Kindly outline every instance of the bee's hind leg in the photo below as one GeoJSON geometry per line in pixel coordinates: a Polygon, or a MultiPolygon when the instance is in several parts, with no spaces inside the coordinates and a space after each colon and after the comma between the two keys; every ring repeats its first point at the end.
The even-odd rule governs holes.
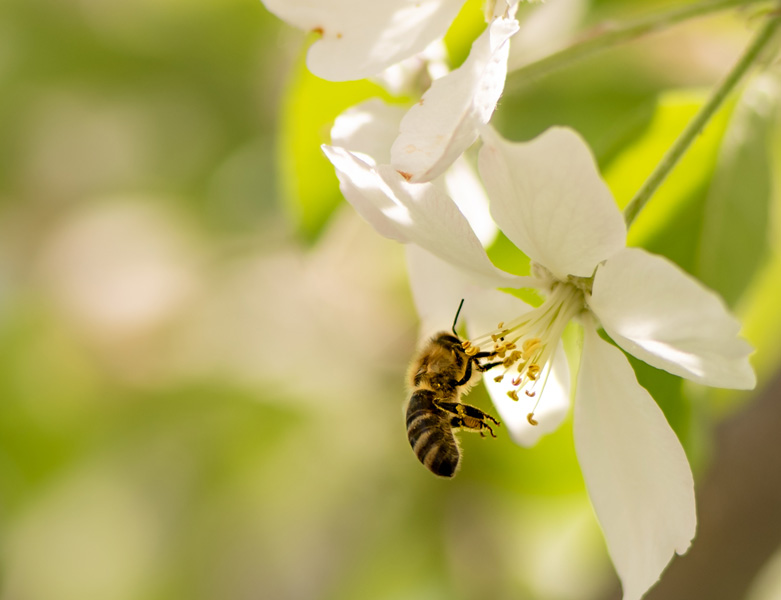
{"type": "Polygon", "coordinates": [[[452,427],[478,432],[484,437],[484,429],[488,431],[492,437],[496,437],[490,423],[492,423],[498,426],[500,422],[492,416],[473,406],[457,402],[451,402],[435,401],[435,405],[442,410],[452,415],[451,424],[452,427]]]}

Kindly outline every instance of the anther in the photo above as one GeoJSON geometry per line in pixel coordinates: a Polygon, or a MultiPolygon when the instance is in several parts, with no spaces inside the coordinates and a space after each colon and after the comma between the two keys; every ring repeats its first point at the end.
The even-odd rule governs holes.
{"type": "Polygon", "coordinates": [[[508,398],[509,396],[512,400],[519,401],[517,390],[514,389],[507,392],[508,398]]]}
{"type": "Polygon", "coordinates": [[[531,380],[536,381],[538,378],[541,369],[539,365],[533,363],[528,366],[527,371],[527,375],[531,380]]]}
{"type": "Polygon", "coordinates": [[[499,324],[498,322],[497,329],[502,329],[504,326],[504,322],[500,322],[499,324]]]}
{"type": "Polygon", "coordinates": [[[534,426],[538,425],[538,420],[537,422],[534,418],[534,413],[532,412],[527,415],[527,421],[528,421],[530,425],[534,426]]]}
{"type": "Polygon", "coordinates": [[[524,358],[529,358],[540,348],[542,344],[540,338],[532,338],[524,341],[522,346],[524,358]]]}
{"type": "Polygon", "coordinates": [[[529,390],[525,390],[525,393],[528,397],[533,398],[535,395],[536,397],[536,391],[529,390]]]}
{"type": "Polygon", "coordinates": [[[520,375],[516,377],[516,378],[512,380],[512,384],[515,386],[519,386],[522,380],[522,379],[520,375]]]}
{"type": "Polygon", "coordinates": [[[503,374],[496,376],[494,379],[495,382],[500,382],[503,380],[504,374],[503,374]]]}

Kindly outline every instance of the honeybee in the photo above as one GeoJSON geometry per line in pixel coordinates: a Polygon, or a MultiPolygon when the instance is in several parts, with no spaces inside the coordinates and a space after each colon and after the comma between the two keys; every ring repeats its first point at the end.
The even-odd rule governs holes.
{"type": "Polygon", "coordinates": [[[474,406],[461,403],[460,398],[478,381],[482,372],[502,363],[480,364],[479,359],[492,357],[494,353],[480,352],[468,355],[455,329],[459,313],[463,304],[462,300],[452,326],[452,334],[443,330],[428,341],[409,368],[408,380],[413,391],[406,410],[406,423],[409,442],[420,462],[436,475],[444,477],[454,477],[460,463],[460,449],[454,432],[461,429],[478,432],[484,438],[486,430],[495,438],[491,424],[500,425],[499,421],[474,406]]]}

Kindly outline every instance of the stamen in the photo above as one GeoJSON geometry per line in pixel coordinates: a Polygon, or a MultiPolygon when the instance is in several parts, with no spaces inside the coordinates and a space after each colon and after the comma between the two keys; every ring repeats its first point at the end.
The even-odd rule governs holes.
{"type": "Polygon", "coordinates": [[[472,357],[480,351],[480,346],[488,348],[491,356],[503,366],[504,372],[493,379],[498,383],[503,382],[506,374],[513,385],[504,388],[509,398],[518,402],[521,390],[535,404],[526,417],[530,425],[536,426],[535,412],[542,399],[551,369],[551,361],[556,353],[556,347],[568,322],[584,308],[584,289],[567,281],[558,281],[550,275],[551,284],[548,296],[542,305],[507,322],[503,321],[492,331],[475,338],[473,344],[464,343],[465,352],[472,357]]]}
{"type": "Polygon", "coordinates": [[[527,375],[531,380],[536,381],[538,378],[541,369],[539,365],[533,363],[528,366],[527,371],[527,375]]]}
{"type": "MultiPolygon", "coordinates": [[[[541,400],[542,396],[541,394],[537,399],[532,409],[532,412],[528,415],[529,423],[536,426],[537,422],[532,422],[532,418],[534,413],[541,400]]],[[[541,390],[544,390],[549,376],[551,371],[550,367],[545,370],[545,376],[541,383],[541,390]]],[[[528,390],[525,392],[531,396],[535,395],[536,391],[532,391],[531,395],[528,390]]],[[[534,386],[536,386],[537,384],[536,380],[534,386]]]]}
{"type": "Polygon", "coordinates": [[[523,357],[528,360],[542,345],[542,341],[538,338],[531,338],[524,341],[522,347],[523,353],[523,357]]]}

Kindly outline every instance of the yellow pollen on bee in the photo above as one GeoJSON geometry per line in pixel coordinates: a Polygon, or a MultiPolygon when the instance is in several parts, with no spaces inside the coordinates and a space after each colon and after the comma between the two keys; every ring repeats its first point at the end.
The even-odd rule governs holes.
{"type": "Polygon", "coordinates": [[[536,381],[538,377],[541,370],[540,366],[534,363],[533,363],[528,366],[527,371],[527,375],[531,380],[536,381]]]}
{"type": "Polygon", "coordinates": [[[532,412],[527,415],[527,421],[528,421],[530,425],[534,426],[538,425],[538,420],[537,422],[534,418],[534,413],[532,412]]]}
{"type": "Polygon", "coordinates": [[[462,348],[465,350],[469,349],[471,346],[471,342],[468,340],[466,340],[462,342],[462,348]]]}
{"type": "Polygon", "coordinates": [[[472,346],[470,345],[469,347],[464,349],[465,353],[469,356],[473,356],[479,352],[480,348],[477,346],[472,346]]]}
{"type": "Polygon", "coordinates": [[[519,401],[517,390],[514,390],[514,389],[507,392],[508,398],[509,396],[512,400],[519,401]]]}

